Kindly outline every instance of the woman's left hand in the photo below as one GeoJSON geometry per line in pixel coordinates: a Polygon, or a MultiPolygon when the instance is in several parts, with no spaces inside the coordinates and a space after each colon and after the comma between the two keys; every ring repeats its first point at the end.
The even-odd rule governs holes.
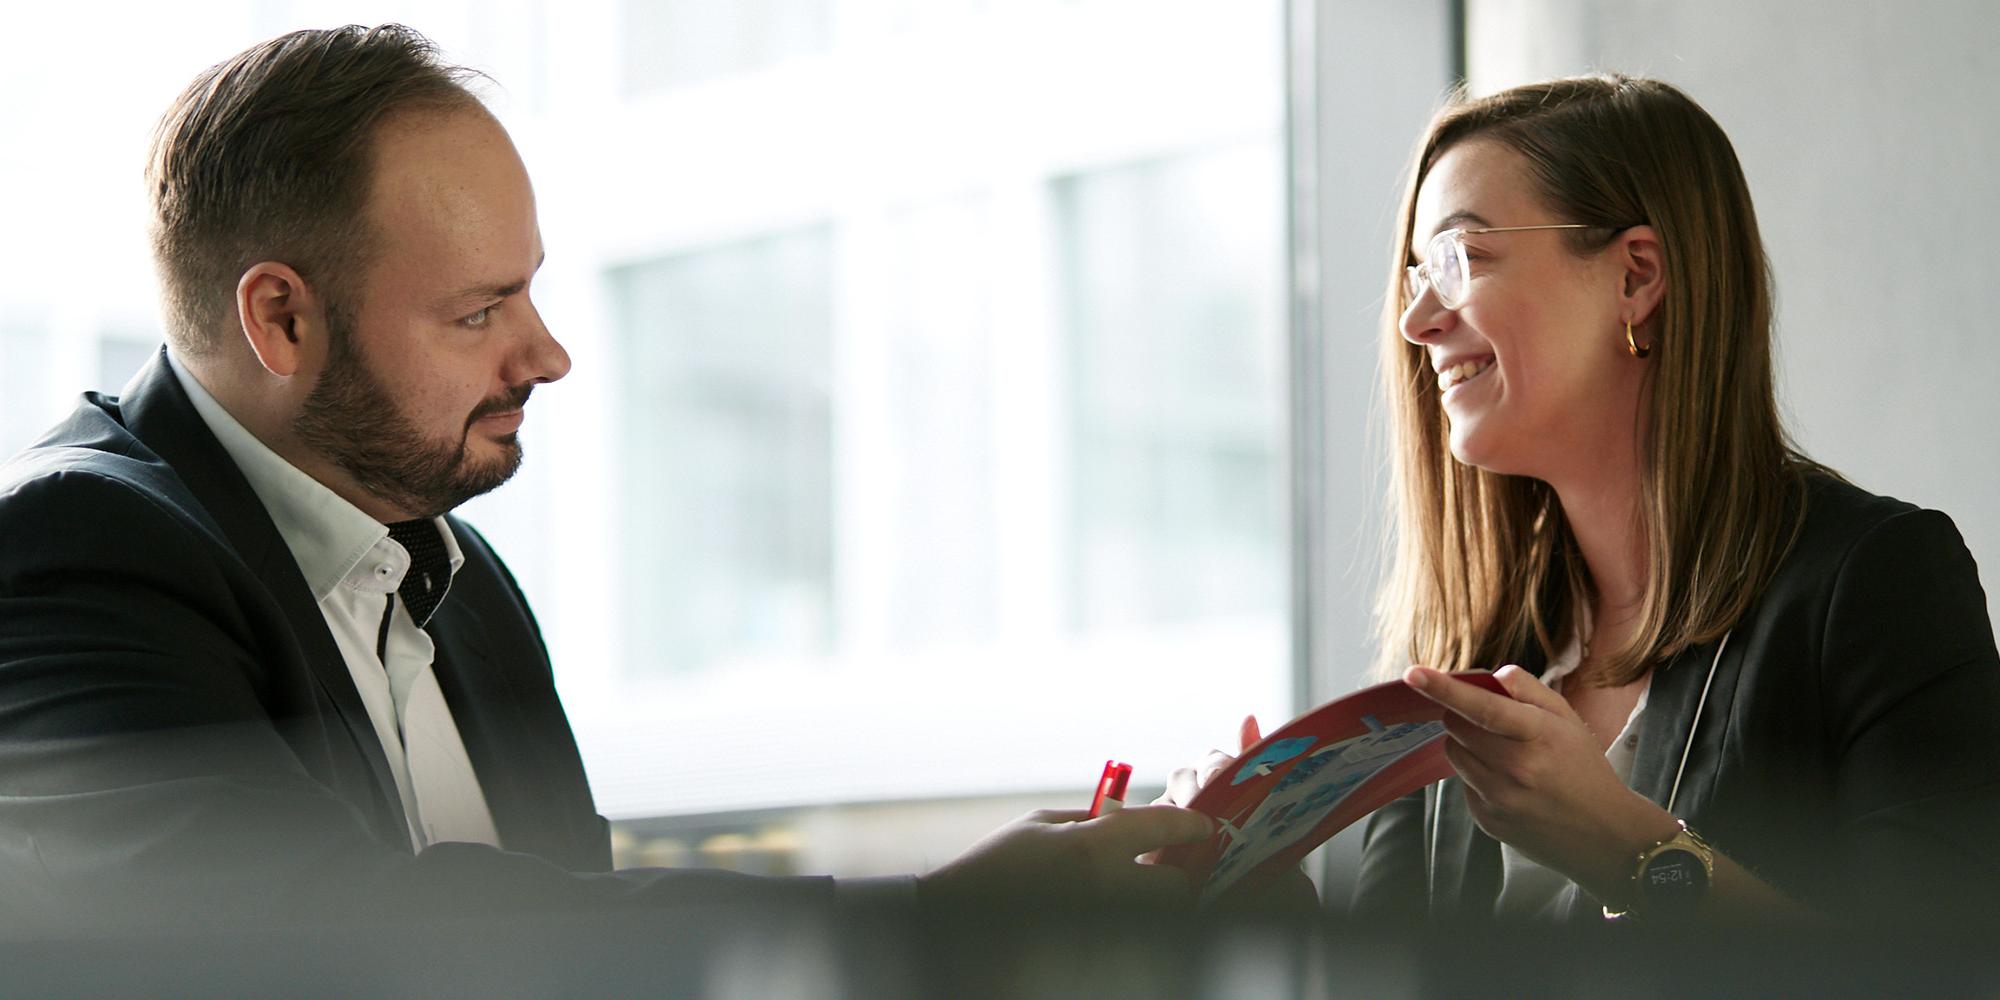
{"type": "Polygon", "coordinates": [[[1566,874],[1587,889],[1613,891],[1622,888],[1639,853],[1678,828],[1670,814],[1623,784],[1610,766],[1596,738],[1566,700],[1519,666],[1506,666],[1494,675],[1512,698],[1487,691],[1435,670],[1413,666],[1403,677],[1411,687],[1446,708],[1446,756],[1466,784],[1468,805],[1481,829],[1543,865],[1566,874]]]}
{"type": "Polygon", "coordinates": [[[1152,804],[1187,807],[1198,793],[1210,783],[1216,775],[1233,763],[1241,753],[1246,752],[1263,738],[1255,715],[1248,715],[1239,724],[1237,753],[1231,754],[1218,750],[1211,750],[1197,768],[1178,768],[1171,774],[1165,790],[1152,804]]]}

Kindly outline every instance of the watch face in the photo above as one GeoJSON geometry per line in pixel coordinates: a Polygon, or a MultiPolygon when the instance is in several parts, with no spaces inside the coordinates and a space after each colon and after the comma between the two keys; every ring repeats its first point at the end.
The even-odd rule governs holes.
{"type": "Polygon", "coordinates": [[[1640,880],[1640,888],[1649,909],[1674,910],[1692,908],[1703,896],[1708,886],[1709,878],[1707,870],[1698,856],[1687,850],[1674,848],[1662,851],[1649,861],[1640,880]]]}

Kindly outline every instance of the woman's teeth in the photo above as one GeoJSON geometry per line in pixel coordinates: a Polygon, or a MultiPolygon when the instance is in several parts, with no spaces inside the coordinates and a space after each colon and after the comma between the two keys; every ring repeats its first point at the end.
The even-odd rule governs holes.
{"type": "Polygon", "coordinates": [[[1454,386],[1470,380],[1491,367],[1492,358],[1481,361],[1469,361],[1450,367],[1439,373],[1438,382],[1441,391],[1450,389],[1454,386]]]}

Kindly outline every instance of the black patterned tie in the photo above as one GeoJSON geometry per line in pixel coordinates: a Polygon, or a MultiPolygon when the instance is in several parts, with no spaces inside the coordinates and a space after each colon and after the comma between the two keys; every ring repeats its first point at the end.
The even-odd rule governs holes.
{"type": "Polygon", "coordinates": [[[387,524],[390,536],[406,550],[410,557],[410,567],[397,591],[415,623],[421,628],[426,625],[448,590],[451,576],[449,557],[436,522],[431,519],[418,519],[387,524]]]}

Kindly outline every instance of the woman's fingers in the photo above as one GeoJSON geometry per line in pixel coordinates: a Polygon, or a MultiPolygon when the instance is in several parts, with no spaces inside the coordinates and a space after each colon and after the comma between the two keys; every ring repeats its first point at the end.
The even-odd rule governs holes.
{"type": "Polygon", "coordinates": [[[1495,672],[1494,676],[1516,701],[1567,717],[1576,717],[1573,708],[1564,697],[1550,688],[1537,677],[1517,665],[1508,665],[1495,672]]]}
{"type": "Polygon", "coordinates": [[[1498,760],[1524,745],[1524,741],[1506,735],[1495,733],[1467,718],[1447,711],[1443,720],[1449,739],[1462,745],[1480,755],[1483,759],[1498,760]]]}
{"type": "Polygon", "coordinates": [[[1445,744],[1445,756],[1466,786],[1469,798],[1477,798],[1482,805],[1499,793],[1504,780],[1473,751],[1464,746],[1448,740],[1445,744]]]}
{"type": "MultiPolygon", "coordinates": [[[[1170,775],[1165,792],[1152,803],[1186,806],[1202,788],[1206,787],[1216,776],[1235,762],[1238,757],[1219,750],[1211,750],[1195,768],[1178,768],[1170,775]]],[[[1254,715],[1245,717],[1239,725],[1238,740],[1241,750],[1246,750],[1262,740],[1260,728],[1254,715]]]]}
{"type": "Polygon", "coordinates": [[[1254,714],[1245,717],[1239,727],[1239,754],[1247,751],[1254,745],[1262,740],[1262,734],[1256,718],[1254,714]]]}
{"type": "Polygon", "coordinates": [[[1154,805],[1172,805],[1185,807],[1198,792],[1201,784],[1194,769],[1190,768],[1178,768],[1171,773],[1164,793],[1154,801],[1154,805]]]}
{"type": "MultiPolygon", "coordinates": [[[[1404,675],[1405,682],[1419,693],[1488,731],[1517,740],[1531,740],[1539,736],[1547,712],[1542,708],[1474,686],[1442,672],[1422,667],[1411,667],[1404,675]]],[[[1526,677],[1530,681],[1539,684],[1533,677],[1526,677]]]]}
{"type": "Polygon", "coordinates": [[[1217,750],[1212,750],[1204,758],[1198,768],[1198,783],[1200,787],[1206,787],[1215,777],[1220,772],[1235,762],[1235,757],[1217,750]]]}

